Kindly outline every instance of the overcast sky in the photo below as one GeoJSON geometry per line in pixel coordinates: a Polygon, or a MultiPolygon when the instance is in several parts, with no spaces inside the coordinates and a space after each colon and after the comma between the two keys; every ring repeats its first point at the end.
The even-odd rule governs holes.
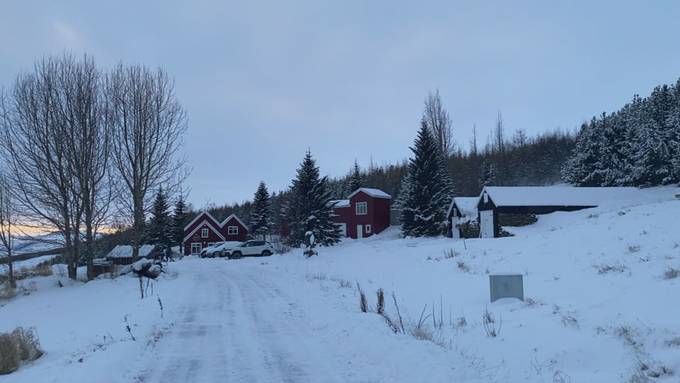
{"type": "Polygon", "coordinates": [[[105,69],[120,61],[164,67],[176,80],[176,92],[189,114],[189,127],[183,147],[192,170],[189,199],[195,207],[250,199],[261,179],[273,190],[286,189],[306,149],[310,148],[324,174],[338,176],[348,172],[356,158],[361,166],[397,162],[409,156],[427,92],[438,88],[454,122],[456,142],[466,148],[475,122],[483,143],[501,109],[509,133],[521,127],[532,135],[555,128],[574,129],[595,114],[616,109],[637,93],[646,96],[654,85],[673,82],[680,76],[680,3],[673,1],[563,1],[472,1],[410,2],[404,5],[394,1],[240,1],[34,1],[4,1],[0,7],[0,86],[10,86],[16,74],[30,69],[34,61],[44,55],[67,51],[92,54],[105,69]]]}

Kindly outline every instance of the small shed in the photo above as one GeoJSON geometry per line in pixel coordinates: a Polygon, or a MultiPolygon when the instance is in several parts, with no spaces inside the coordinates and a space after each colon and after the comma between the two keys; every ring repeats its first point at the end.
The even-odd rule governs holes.
{"type": "Polygon", "coordinates": [[[479,200],[479,197],[454,197],[451,202],[448,212],[447,218],[449,223],[449,236],[455,239],[463,237],[462,228],[463,225],[468,223],[477,221],[477,204],[479,200]]]}
{"type": "MultiPolygon", "coordinates": [[[[129,245],[117,245],[106,255],[106,259],[110,261],[115,265],[127,265],[133,263],[133,246],[129,245]]],[[[141,245],[139,249],[139,258],[148,258],[153,256],[156,249],[155,245],[145,244],[147,245],[141,245]]]]}
{"type": "Polygon", "coordinates": [[[629,187],[581,187],[559,186],[529,186],[509,187],[485,186],[478,199],[477,207],[480,230],[480,237],[485,238],[498,237],[501,231],[499,220],[499,214],[546,214],[559,211],[573,211],[595,207],[614,199],[630,198],[639,192],[637,188],[629,187]]]}

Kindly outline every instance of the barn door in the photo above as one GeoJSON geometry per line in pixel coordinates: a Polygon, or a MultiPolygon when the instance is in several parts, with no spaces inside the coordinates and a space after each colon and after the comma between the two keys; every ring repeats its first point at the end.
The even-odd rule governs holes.
{"type": "Polygon", "coordinates": [[[458,226],[459,222],[459,218],[455,216],[451,218],[451,226],[452,238],[455,239],[459,239],[460,237],[460,230],[458,226]]]}
{"type": "Polygon", "coordinates": [[[359,239],[363,238],[363,225],[357,225],[357,239],[359,239]]]}
{"type": "Polygon", "coordinates": [[[494,221],[493,210],[484,210],[480,212],[480,238],[494,238],[494,221]]]}

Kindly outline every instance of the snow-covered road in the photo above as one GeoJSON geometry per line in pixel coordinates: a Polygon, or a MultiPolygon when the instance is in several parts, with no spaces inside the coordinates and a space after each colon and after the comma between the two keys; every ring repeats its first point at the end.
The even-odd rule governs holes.
{"type": "Polygon", "coordinates": [[[240,270],[226,267],[226,262],[203,261],[190,268],[192,282],[191,289],[184,292],[187,298],[179,309],[178,321],[171,330],[151,351],[154,355],[146,360],[147,369],[141,371],[137,379],[146,382],[324,382],[344,381],[329,375],[338,370],[338,366],[326,366],[327,362],[338,359],[327,353],[333,353],[333,348],[311,334],[305,320],[305,313],[297,307],[292,298],[283,294],[266,273],[255,274],[244,269],[240,270]]]}

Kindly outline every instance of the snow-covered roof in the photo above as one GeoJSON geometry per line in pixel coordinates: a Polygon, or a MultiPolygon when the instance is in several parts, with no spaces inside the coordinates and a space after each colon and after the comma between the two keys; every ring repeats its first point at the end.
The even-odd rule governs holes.
{"type": "MultiPolygon", "coordinates": [[[[107,254],[107,258],[128,258],[132,256],[133,247],[130,245],[117,245],[107,254]]],[[[139,257],[145,257],[147,256],[154,250],[155,246],[153,245],[148,244],[140,246],[139,251],[139,257]]]]}
{"type": "Polygon", "coordinates": [[[380,198],[389,199],[393,198],[390,195],[379,189],[371,188],[365,188],[363,187],[356,190],[347,197],[351,198],[355,195],[360,192],[363,192],[368,195],[375,198],[380,198]]]}
{"type": "Polygon", "coordinates": [[[462,216],[473,217],[477,217],[477,205],[480,197],[454,197],[449,208],[449,215],[455,203],[462,216]]]}
{"type": "Polygon", "coordinates": [[[560,186],[522,186],[518,187],[510,186],[506,187],[496,186],[486,186],[477,200],[487,193],[497,207],[502,206],[578,206],[582,207],[593,206],[597,206],[605,202],[615,199],[619,200],[634,197],[640,193],[639,189],[632,187],[582,187],[560,186]]]}
{"type": "Polygon", "coordinates": [[[350,200],[348,199],[344,199],[340,200],[333,200],[329,201],[329,206],[331,206],[335,208],[339,208],[350,207],[350,200]]]}
{"type": "Polygon", "coordinates": [[[185,224],[184,231],[185,231],[200,219],[205,219],[204,215],[208,217],[217,224],[219,224],[219,221],[212,216],[207,210],[203,210],[205,211],[202,211],[194,217],[195,218],[186,225],[185,224]]]}

